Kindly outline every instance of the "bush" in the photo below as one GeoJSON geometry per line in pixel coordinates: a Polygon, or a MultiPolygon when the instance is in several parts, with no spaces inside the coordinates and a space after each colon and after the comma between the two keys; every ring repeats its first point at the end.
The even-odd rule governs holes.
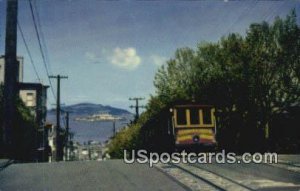
{"type": "MultiPolygon", "coordinates": [[[[19,98],[16,101],[17,108],[16,117],[13,123],[12,134],[13,147],[12,149],[12,158],[16,160],[24,162],[28,161],[32,161],[35,159],[36,141],[37,126],[36,125],[33,117],[30,111],[19,98]]],[[[3,153],[4,148],[2,139],[3,135],[2,127],[3,123],[3,86],[0,86],[0,123],[1,127],[0,134],[0,157],[7,157],[5,153],[3,153]]]]}

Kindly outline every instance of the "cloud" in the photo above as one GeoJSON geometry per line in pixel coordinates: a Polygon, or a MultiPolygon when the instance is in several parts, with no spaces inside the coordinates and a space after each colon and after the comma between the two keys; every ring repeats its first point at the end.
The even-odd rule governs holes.
{"type": "Polygon", "coordinates": [[[160,66],[164,64],[165,62],[166,64],[167,58],[162,56],[157,55],[153,55],[151,56],[150,57],[150,58],[153,63],[154,64],[158,66],[160,66]]]}
{"type": "Polygon", "coordinates": [[[111,63],[112,64],[116,66],[124,69],[133,70],[137,68],[140,64],[141,63],[141,59],[140,56],[138,56],[135,48],[131,48],[131,47],[123,49],[122,49],[118,47],[114,49],[113,54],[109,59],[111,63]]]}

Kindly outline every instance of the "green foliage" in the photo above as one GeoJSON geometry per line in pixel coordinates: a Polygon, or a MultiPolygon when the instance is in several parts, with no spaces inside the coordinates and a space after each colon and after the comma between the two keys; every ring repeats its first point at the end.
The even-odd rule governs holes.
{"type": "MultiPolygon", "coordinates": [[[[149,119],[170,103],[177,100],[193,100],[203,103],[213,104],[217,108],[218,128],[217,138],[220,148],[238,152],[251,151],[261,151],[271,148],[270,144],[282,142],[277,149],[281,151],[290,144],[294,144],[300,137],[292,139],[289,134],[280,137],[282,133],[286,131],[293,132],[297,126],[292,124],[281,128],[276,135],[275,131],[278,120],[278,115],[288,111],[291,105],[300,103],[300,29],[297,24],[294,9],[285,19],[277,18],[272,25],[265,22],[251,24],[245,37],[235,34],[222,37],[218,43],[202,43],[194,50],[187,48],[182,48],[177,50],[174,57],[159,69],[155,75],[154,84],[156,91],[156,96],[151,96],[143,121],[149,119]]],[[[143,123],[139,121],[116,136],[110,145],[116,158],[124,155],[117,150],[124,149],[137,149],[139,140],[138,131],[143,123]]],[[[295,112],[291,118],[299,118],[299,113],[295,112]]]]}
{"type": "MultiPolygon", "coordinates": [[[[37,131],[37,127],[34,121],[34,118],[31,113],[29,108],[27,108],[21,100],[22,99],[17,99],[16,102],[17,108],[17,112],[16,117],[14,121],[13,131],[13,138],[12,136],[14,151],[14,159],[22,161],[32,161],[34,158],[36,146],[36,138],[35,138],[37,131]]],[[[3,118],[2,120],[3,112],[3,86],[1,86],[0,95],[0,122],[2,128],[3,118]]],[[[2,130],[0,133],[1,139],[2,137],[2,130]]],[[[0,153],[0,157],[2,154],[4,153],[0,153]]]]}
{"type": "Polygon", "coordinates": [[[118,132],[108,145],[109,153],[109,155],[113,158],[123,158],[124,150],[126,150],[130,151],[134,149],[136,149],[140,147],[140,129],[142,125],[141,122],[144,117],[142,115],[138,123],[132,124],[118,132]]]}
{"type": "Polygon", "coordinates": [[[219,123],[219,141],[222,146],[233,148],[233,144],[240,150],[262,149],[268,139],[270,128],[270,124],[278,113],[283,113],[291,104],[300,102],[300,83],[299,79],[300,55],[300,30],[296,23],[296,19],[295,10],[284,20],[277,18],[272,26],[265,22],[258,24],[251,24],[245,37],[235,34],[231,34],[223,38],[217,43],[201,43],[196,51],[187,48],[177,50],[174,58],[168,61],[166,66],[162,66],[156,75],[154,83],[157,90],[157,96],[152,100],[159,99],[164,103],[170,102],[175,99],[195,99],[201,102],[208,102],[215,105],[218,109],[219,123]],[[254,137],[256,140],[256,145],[252,143],[254,137]]]}

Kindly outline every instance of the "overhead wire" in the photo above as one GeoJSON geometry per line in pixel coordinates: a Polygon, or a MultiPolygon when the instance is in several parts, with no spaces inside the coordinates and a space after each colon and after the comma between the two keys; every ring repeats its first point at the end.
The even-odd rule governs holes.
{"type": "Polygon", "coordinates": [[[37,26],[38,28],[41,39],[42,44],[43,48],[46,61],[48,64],[49,73],[53,74],[52,73],[51,66],[49,61],[48,52],[45,39],[40,20],[40,15],[38,10],[40,10],[37,7],[37,0],[33,0],[34,4],[33,4],[36,15],[37,26]]]}
{"type": "Polygon", "coordinates": [[[52,83],[50,79],[50,75],[47,64],[45,57],[45,56],[42,46],[40,37],[37,25],[36,19],[34,13],[32,4],[31,0],[27,0],[29,1],[30,9],[32,17],[33,23],[34,23],[34,27],[38,41],[39,47],[41,54],[43,62],[46,72],[50,87],[52,94],[54,98],[55,100],[56,98],[53,87],[52,83]]]}
{"type": "MultiPolygon", "coordinates": [[[[249,5],[241,15],[239,15],[239,16],[230,26],[226,31],[225,34],[229,33],[233,26],[234,26],[244,17],[250,13],[248,12],[251,12],[256,6],[259,2],[260,1],[256,0],[251,7],[249,5]]],[[[269,8],[267,12],[263,17],[263,21],[264,20],[268,22],[270,22],[270,21],[278,11],[286,2],[282,1],[281,5],[276,8],[277,9],[272,9],[272,7],[269,8]]]]}
{"type": "Polygon", "coordinates": [[[18,21],[17,24],[19,30],[24,44],[28,55],[30,59],[31,64],[33,68],[38,81],[41,82],[41,80],[37,70],[34,62],[30,51],[26,40],[24,36],[23,30],[22,29],[18,21]]]}
{"type": "Polygon", "coordinates": [[[277,16],[275,14],[283,7],[286,2],[284,1],[280,4],[282,5],[280,5],[275,9],[273,9],[273,10],[270,14],[265,17],[265,20],[268,22],[270,22],[272,18],[275,18],[277,16]]]}
{"type": "Polygon", "coordinates": [[[253,5],[254,6],[247,6],[238,17],[229,27],[224,34],[225,34],[225,35],[229,33],[232,28],[239,22],[240,22],[240,20],[244,17],[250,13],[248,12],[251,12],[256,6],[258,2],[257,0],[256,0],[253,5]]]}

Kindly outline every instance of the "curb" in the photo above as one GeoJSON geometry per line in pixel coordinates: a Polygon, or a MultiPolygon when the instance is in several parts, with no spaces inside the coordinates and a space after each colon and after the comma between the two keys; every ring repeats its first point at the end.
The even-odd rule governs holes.
{"type": "Polygon", "coordinates": [[[6,159],[5,160],[1,160],[0,165],[0,171],[4,169],[10,165],[14,163],[14,160],[6,159]]]}

